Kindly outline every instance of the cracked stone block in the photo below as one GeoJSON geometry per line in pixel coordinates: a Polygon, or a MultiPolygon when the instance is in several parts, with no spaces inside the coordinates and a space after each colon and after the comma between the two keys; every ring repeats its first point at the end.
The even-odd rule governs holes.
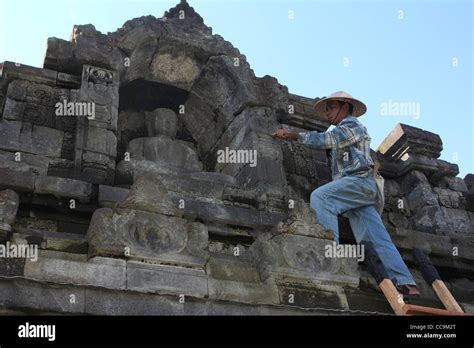
{"type": "Polygon", "coordinates": [[[280,299],[280,303],[307,308],[313,308],[317,307],[319,308],[342,309],[349,309],[346,296],[344,292],[341,288],[336,287],[326,290],[313,291],[315,290],[302,287],[296,287],[290,284],[279,284],[280,299]],[[290,303],[290,298],[292,299],[290,303]]]}

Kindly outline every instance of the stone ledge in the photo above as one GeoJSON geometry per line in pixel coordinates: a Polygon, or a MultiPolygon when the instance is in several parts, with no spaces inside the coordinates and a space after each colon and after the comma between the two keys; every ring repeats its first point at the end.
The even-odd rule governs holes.
{"type": "Polygon", "coordinates": [[[25,240],[30,244],[38,244],[39,248],[62,252],[83,254],[87,254],[88,246],[84,236],[78,234],[61,232],[57,232],[31,229],[15,226],[14,228],[14,232],[11,238],[13,240],[25,240]]]}
{"type": "Polygon", "coordinates": [[[88,261],[84,261],[87,256],[83,255],[48,251],[40,251],[38,261],[34,262],[26,259],[24,273],[25,277],[48,282],[62,283],[78,285],[96,286],[114,289],[126,289],[126,261],[124,260],[96,257],[88,261]]]}
{"type": "Polygon", "coordinates": [[[328,310],[305,310],[297,307],[277,305],[253,305],[216,300],[209,300],[185,297],[185,304],[180,304],[178,296],[170,296],[154,294],[148,294],[131,291],[120,291],[107,289],[78,286],[51,285],[23,279],[5,280],[0,278],[0,307],[8,309],[22,309],[52,312],[97,315],[234,315],[318,315],[341,314],[328,310]],[[71,295],[75,295],[75,303],[70,303],[71,295]]]}
{"type": "Polygon", "coordinates": [[[44,176],[38,176],[36,179],[34,193],[39,194],[50,194],[59,197],[73,198],[85,203],[89,202],[92,194],[92,184],[79,180],[56,177],[44,176]]]}

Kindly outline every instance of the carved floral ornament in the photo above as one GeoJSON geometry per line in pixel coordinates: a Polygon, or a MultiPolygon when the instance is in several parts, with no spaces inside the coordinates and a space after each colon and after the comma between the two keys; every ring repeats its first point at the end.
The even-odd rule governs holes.
{"type": "Polygon", "coordinates": [[[89,82],[99,83],[106,84],[112,83],[113,76],[112,72],[104,70],[104,69],[95,68],[91,67],[89,71],[89,82]]]}

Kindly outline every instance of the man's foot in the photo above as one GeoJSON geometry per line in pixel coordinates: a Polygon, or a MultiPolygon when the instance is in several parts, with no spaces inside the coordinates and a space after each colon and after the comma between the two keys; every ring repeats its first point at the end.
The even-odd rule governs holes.
{"type": "Polygon", "coordinates": [[[397,286],[397,289],[401,294],[411,296],[420,296],[420,293],[415,285],[411,285],[406,284],[402,285],[397,286]]]}

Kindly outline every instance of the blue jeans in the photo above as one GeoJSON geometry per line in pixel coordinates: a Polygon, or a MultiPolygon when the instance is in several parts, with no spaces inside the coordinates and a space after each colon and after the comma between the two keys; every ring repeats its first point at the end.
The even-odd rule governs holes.
{"type": "Polygon", "coordinates": [[[410,284],[415,286],[415,281],[392,241],[376,209],[376,199],[377,189],[375,179],[369,173],[366,177],[360,176],[346,176],[319,187],[311,193],[310,205],[316,212],[317,222],[333,232],[335,241],[339,244],[338,214],[342,214],[348,218],[357,243],[364,241],[372,242],[390,278],[398,285],[410,284]]]}

